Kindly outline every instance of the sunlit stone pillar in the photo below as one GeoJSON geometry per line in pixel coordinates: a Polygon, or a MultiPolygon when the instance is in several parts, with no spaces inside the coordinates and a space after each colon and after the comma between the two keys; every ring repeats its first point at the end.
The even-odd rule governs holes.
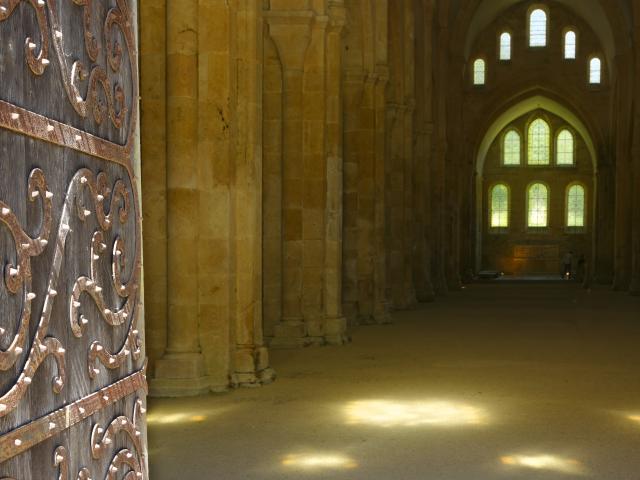
{"type": "Polygon", "coordinates": [[[314,14],[309,10],[285,10],[273,9],[265,13],[270,35],[277,47],[283,69],[283,217],[282,320],[275,328],[272,346],[302,346],[308,343],[306,326],[303,315],[303,195],[302,187],[304,179],[303,152],[303,88],[305,55],[311,39],[311,27],[314,14]]]}
{"type": "Polygon", "coordinates": [[[168,197],[167,205],[168,329],[167,349],[163,358],[157,362],[155,378],[151,385],[152,393],[159,395],[178,395],[197,394],[207,391],[208,387],[199,341],[198,322],[198,265],[197,256],[199,204],[197,169],[198,120],[198,1],[186,0],[181,2],[167,2],[167,171],[168,197]]]}
{"type": "Polygon", "coordinates": [[[261,9],[257,2],[249,0],[237,1],[235,21],[237,29],[236,39],[238,96],[236,102],[238,140],[235,151],[235,247],[236,262],[234,314],[235,322],[235,349],[232,382],[241,386],[251,386],[270,382],[275,376],[269,365],[268,351],[263,345],[262,306],[262,123],[262,88],[263,72],[262,67],[263,37],[261,9]]]}
{"type": "Polygon", "coordinates": [[[329,21],[326,40],[326,163],[326,201],[324,299],[325,316],[324,323],[324,337],[328,344],[343,344],[347,339],[347,323],[342,311],[342,255],[343,233],[343,125],[342,102],[342,36],[346,21],[346,12],[343,0],[337,0],[329,2],[329,21]]]}
{"type": "Polygon", "coordinates": [[[145,312],[145,339],[146,351],[149,358],[149,371],[152,376],[155,372],[155,362],[163,356],[167,343],[167,229],[166,112],[166,0],[159,0],[154,2],[140,3],[140,21],[143,26],[140,35],[141,109],[144,113],[140,120],[142,167],[142,207],[144,231],[144,258],[153,260],[144,263],[145,294],[144,302],[145,312]]]}

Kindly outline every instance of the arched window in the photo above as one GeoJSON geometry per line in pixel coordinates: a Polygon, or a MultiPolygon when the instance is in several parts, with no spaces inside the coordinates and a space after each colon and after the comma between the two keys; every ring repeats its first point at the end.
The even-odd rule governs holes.
{"type": "Polygon", "coordinates": [[[486,62],[482,59],[476,59],[473,65],[473,81],[474,85],[484,85],[486,80],[486,62]]]}
{"type": "Polygon", "coordinates": [[[503,141],[503,165],[521,165],[521,136],[516,130],[511,130],[505,134],[503,141]]]}
{"type": "Polygon", "coordinates": [[[529,45],[532,47],[542,47],[546,46],[547,40],[547,15],[545,11],[541,9],[536,9],[531,12],[529,22],[529,45]]]}
{"type": "Polygon", "coordinates": [[[500,37],[500,46],[499,59],[504,61],[511,60],[511,34],[507,32],[503,32],[500,37]]]}
{"type": "Polygon", "coordinates": [[[589,78],[590,84],[601,84],[602,67],[602,63],[599,57],[595,57],[590,60],[590,71],[589,78]]]}
{"type": "Polygon", "coordinates": [[[576,59],[577,43],[577,37],[575,31],[566,31],[564,39],[564,59],[576,59]]]}
{"type": "Polygon", "coordinates": [[[575,157],[575,143],[573,134],[568,129],[563,129],[558,135],[556,141],[556,161],[557,165],[573,165],[575,157]]]}
{"type": "Polygon", "coordinates": [[[567,192],[567,227],[580,228],[585,227],[585,221],[586,201],[585,188],[581,185],[576,184],[570,187],[567,192]]]}
{"type": "Polygon", "coordinates": [[[549,165],[550,161],[550,128],[546,121],[539,118],[532,122],[529,127],[528,136],[528,165],[549,165]]]}
{"type": "Polygon", "coordinates": [[[491,205],[490,209],[491,217],[491,228],[507,228],[509,225],[509,191],[507,186],[503,184],[497,184],[491,190],[491,205]]]}
{"type": "Polygon", "coordinates": [[[530,186],[527,193],[528,197],[528,227],[535,228],[543,228],[548,226],[548,188],[543,184],[537,183],[530,186]]]}

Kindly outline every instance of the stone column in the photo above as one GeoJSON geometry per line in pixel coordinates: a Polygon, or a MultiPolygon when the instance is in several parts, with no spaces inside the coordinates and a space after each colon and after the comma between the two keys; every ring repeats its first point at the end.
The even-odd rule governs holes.
{"type": "MultiPolygon", "coordinates": [[[[389,323],[391,319],[389,313],[387,298],[386,252],[385,233],[386,223],[385,200],[386,176],[385,169],[386,147],[386,91],[389,78],[389,73],[387,64],[379,63],[376,67],[375,75],[376,81],[374,87],[374,107],[375,117],[374,121],[375,137],[375,162],[374,166],[375,196],[374,240],[375,245],[374,268],[374,308],[373,317],[376,323],[381,324],[389,323]]],[[[379,35],[386,39],[386,28],[383,35],[379,35]]],[[[386,10],[385,8],[384,22],[386,26],[386,10]]]]}
{"type": "Polygon", "coordinates": [[[303,315],[303,261],[302,254],[303,194],[301,186],[304,179],[303,158],[303,84],[305,55],[311,39],[311,27],[314,13],[309,10],[272,10],[265,13],[271,36],[278,50],[283,69],[283,239],[283,285],[282,320],[275,328],[275,335],[271,345],[278,346],[302,346],[308,343],[306,327],[303,315]]]}
{"type": "Polygon", "coordinates": [[[445,189],[445,181],[447,146],[447,112],[446,95],[448,80],[448,38],[449,34],[447,17],[448,9],[445,2],[439,3],[437,13],[437,37],[435,51],[438,52],[435,60],[434,109],[434,116],[438,121],[435,131],[432,158],[431,178],[432,202],[431,209],[433,230],[432,257],[432,278],[436,294],[448,294],[448,288],[445,271],[446,261],[446,217],[444,213],[447,207],[445,189]]]}
{"type": "Polygon", "coordinates": [[[168,186],[167,231],[168,285],[168,345],[164,357],[157,362],[155,377],[150,388],[153,394],[170,396],[202,393],[208,391],[208,382],[204,372],[204,363],[199,341],[198,306],[197,258],[199,203],[197,170],[198,118],[198,0],[186,0],[182,2],[167,2],[167,176],[168,186]]]}
{"type": "MultiPolygon", "coordinates": [[[[344,83],[343,89],[344,109],[345,118],[344,122],[343,205],[343,230],[342,234],[343,266],[343,312],[351,322],[356,323],[364,303],[360,300],[359,259],[361,254],[359,242],[361,223],[359,216],[359,197],[358,192],[359,166],[362,156],[361,144],[366,143],[361,139],[364,134],[364,120],[369,112],[370,123],[373,124],[372,113],[365,110],[363,103],[364,96],[364,74],[362,68],[354,68],[345,70],[343,79],[344,83]]],[[[372,152],[370,157],[373,161],[373,134],[369,143],[372,152]]],[[[369,297],[373,296],[373,290],[371,286],[369,297]]],[[[374,285],[372,279],[369,284],[374,285]]],[[[374,235],[370,234],[369,239],[374,235]]]]}
{"type": "Polygon", "coordinates": [[[167,153],[166,132],[166,0],[161,0],[154,2],[140,3],[140,20],[143,27],[140,32],[141,108],[144,113],[140,120],[141,124],[142,174],[142,207],[144,231],[144,257],[152,260],[144,264],[145,296],[144,300],[146,328],[145,333],[146,350],[149,357],[149,372],[152,377],[155,372],[155,363],[164,353],[167,343],[167,186],[166,157],[167,153]]]}
{"type": "Polygon", "coordinates": [[[243,386],[249,386],[271,382],[275,375],[269,364],[268,350],[263,346],[262,313],[262,108],[262,82],[263,78],[262,59],[263,37],[261,11],[257,3],[251,0],[242,0],[237,2],[238,7],[235,18],[237,43],[236,80],[238,85],[236,102],[237,136],[235,152],[235,247],[236,263],[234,315],[235,321],[235,345],[233,383],[243,386]]]}
{"type": "Polygon", "coordinates": [[[404,106],[402,110],[403,120],[403,157],[404,177],[403,214],[404,218],[403,233],[403,254],[404,258],[403,273],[404,293],[403,304],[404,308],[411,308],[417,303],[413,273],[413,269],[415,258],[415,234],[416,228],[414,210],[414,193],[413,186],[415,174],[414,125],[416,83],[415,78],[416,65],[415,48],[415,23],[414,4],[413,0],[404,0],[403,8],[404,12],[403,47],[404,66],[403,71],[403,93],[402,102],[404,106]]]}
{"type": "Polygon", "coordinates": [[[326,44],[327,55],[326,68],[326,163],[326,198],[324,304],[325,311],[324,328],[324,336],[327,343],[334,344],[343,344],[347,339],[347,323],[342,311],[342,255],[343,233],[343,131],[342,98],[342,36],[346,21],[346,12],[343,0],[329,0],[329,23],[326,44]]]}
{"type": "Polygon", "coordinates": [[[617,103],[615,111],[615,173],[615,245],[614,282],[613,289],[621,291],[628,290],[630,284],[631,264],[632,258],[631,254],[632,220],[631,202],[632,194],[632,167],[630,146],[632,131],[632,94],[634,85],[631,80],[633,73],[631,52],[626,52],[614,58],[617,75],[616,83],[617,103]]]}
{"type": "Polygon", "coordinates": [[[435,296],[431,279],[431,241],[430,180],[431,148],[433,133],[433,111],[432,107],[433,97],[432,66],[433,0],[417,1],[415,24],[416,24],[416,49],[415,53],[416,71],[416,113],[415,117],[416,129],[416,159],[414,181],[414,209],[418,216],[416,238],[416,259],[414,267],[414,274],[417,300],[421,302],[430,302],[434,300],[435,296]]]}
{"type": "Polygon", "coordinates": [[[632,223],[632,261],[630,293],[635,296],[640,296],[640,187],[640,145],[640,88],[637,83],[637,78],[640,78],[640,0],[634,0],[633,6],[635,27],[633,36],[635,49],[635,73],[633,76],[636,80],[633,84],[635,103],[632,158],[633,177],[632,202],[632,210],[633,214],[632,223]]]}
{"type": "MultiPolygon", "coordinates": [[[[449,290],[453,291],[460,290],[462,286],[460,261],[461,255],[461,204],[472,201],[466,187],[467,178],[470,173],[469,168],[464,161],[465,150],[462,135],[463,114],[462,109],[462,96],[458,95],[449,96],[450,103],[447,107],[447,135],[449,146],[446,159],[445,181],[447,210],[448,214],[447,223],[447,237],[445,241],[447,255],[446,276],[449,290]]],[[[449,85],[453,84],[456,91],[464,91],[462,71],[464,71],[464,57],[456,55],[449,55],[447,68],[449,72],[448,79],[449,85]]]]}

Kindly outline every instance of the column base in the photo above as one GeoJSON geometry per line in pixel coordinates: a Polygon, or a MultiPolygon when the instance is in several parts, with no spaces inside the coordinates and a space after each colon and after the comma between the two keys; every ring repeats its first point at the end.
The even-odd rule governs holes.
{"type": "Polygon", "coordinates": [[[204,394],[210,391],[212,379],[205,375],[204,370],[204,360],[202,354],[198,353],[177,353],[175,354],[167,354],[161,359],[156,362],[155,373],[154,378],[150,380],[149,395],[157,397],[172,397],[195,396],[204,394]]]}
{"type": "Polygon", "coordinates": [[[327,344],[332,345],[343,345],[350,342],[351,340],[347,333],[347,319],[344,317],[340,317],[336,318],[326,318],[324,321],[324,339],[327,344]]]}
{"type": "Polygon", "coordinates": [[[392,324],[393,322],[392,318],[389,312],[388,302],[383,302],[376,306],[373,316],[373,323],[379,325],[385,325],[392,324]]]}
{"type": "Polygon", "coordinates": [[[305,347],[313,345],[320,345],[324,344],[324,339],[320,336],[308,336],[307,327],[304,321],[300,320],[290,321],[292,320],[284,320],[274,328],[274,336],[269,343],[269,347],[278,349],[297,348],[305,347]]]}
{"type": "Polygon", "coordinates": [[[640,296],[640,278],[633,278],[631,284],[629,291],[630,295],[633,296],[640,296]]]}
{"type": "Polygon", "coordinates": [[[235,371],[231,376],[231,386],[235,388],[240,387],[245,387],[249,388],[258,387],[271,383],[276,379],[276,373],[269,365],[269,356],[267,348],[263,347],[249,347],[247,348],[239,347],[235,354],[235,371]]]}

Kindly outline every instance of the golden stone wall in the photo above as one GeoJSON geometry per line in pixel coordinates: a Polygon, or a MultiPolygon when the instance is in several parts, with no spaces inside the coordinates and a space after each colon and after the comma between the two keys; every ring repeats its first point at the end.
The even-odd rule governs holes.
{"type": "Polygon", "coordinates": [[[409,308],[461,287],[477,270],[478,221],[476,160],[481,140],[497,117],[518,102],[542,93],[568,106],[592,130],[598,161],[594,276],[620,289],[640,293],[640,188],[635,188],[640,174],[640,105],[637,81],[640,64],[637,42],[631,47],[623,40],[640,36],[610,3],[623,4],[638,17],[638,0],[582,0],[602,6],[615,44],[600,46],[598,34],[569,7],[548,1],[555,22],[575,17],[585,47],[616,53],[607,62],[606,88],[596,93],[561,87],[579,74],[562,70],[547,55],[557,55],[557,44],[539,55],[540,65],[524,65],[525,52],[515,50],[511,69],[493,64],[484,91],[469,87],[469,63],[481,50],[494,51],[499,22],[517,31],[527,5],[509,2],[478,32],[476,13],[489,5],[478,0],[398,0],[186,0],[141,2],[142,179],[145,245],[147,336],[153,395],[181,395],[268,383],[274,378],[266,348],[347,343],[353,325],[389,322],[391,310],[409,308]]]}

